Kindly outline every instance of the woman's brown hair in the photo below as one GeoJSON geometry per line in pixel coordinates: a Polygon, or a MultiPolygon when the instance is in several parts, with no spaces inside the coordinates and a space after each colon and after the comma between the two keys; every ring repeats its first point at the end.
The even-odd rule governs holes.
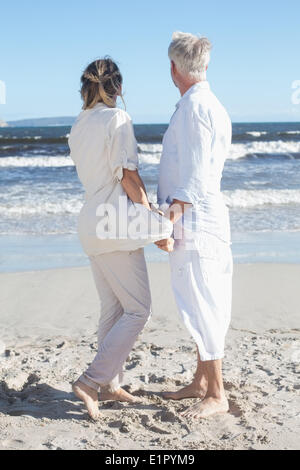
{"type": "Polygon", "coordinates": [[[85,69],[81,77],[81,96],[83,100],[83,108],[84,110],[93,108],[97,103],[102,102],[109,107],[116,107],[116,95],[120,95],[123,101],[121,93],[121,88],[123,79],[119,69],[115,62],[110,57],[105,57],[104,59],[100,59],[93,62],[85,69]]]}

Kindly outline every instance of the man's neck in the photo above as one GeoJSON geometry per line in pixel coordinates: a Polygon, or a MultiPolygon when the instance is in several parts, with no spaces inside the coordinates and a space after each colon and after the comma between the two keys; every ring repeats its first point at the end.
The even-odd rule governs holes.
{"type": "Polygon", "coordinates": [[[181,96],[182,96],[193,86],[197,83],[204,81],[206,81],[206,78],[204,78],[200,80],[185,82],[180,83],[182,84],[178,84],[178,86],[181,96]]]}

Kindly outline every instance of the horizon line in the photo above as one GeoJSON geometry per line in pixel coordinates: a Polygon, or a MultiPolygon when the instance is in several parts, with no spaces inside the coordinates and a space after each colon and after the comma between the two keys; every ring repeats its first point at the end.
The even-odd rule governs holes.
{"type": "MultiPolygon", "coordinates": [[[[65,115],[61,116],[50,116],[25,118],[13,119],[7,121],[0,117],[0,121],[6,124],[23,122],[30,121],[37,121],[61,119],[76,119],[77,115],[74,116],[70,115],[65,115]]],[[[243,120],[236,120],[231,122],[234,124],[262,124],[283,123],[300,124],[300,120],[247,120],[241,119],[243,120]]],[[[168,125],[168,121],[166,122],[136,122],[133,120],[133,125],[168,125]]],[[[51,127],[51,124],[44,126],[40,127],[51,127]]],[[[71,124],[62,125],[60,126],[68,126],[71,124]]],[[[60,125],[56,125],[52,127],[56,127],[60,125]]],[[[8,127],[14,127],[13,125],[8,127]]]]}

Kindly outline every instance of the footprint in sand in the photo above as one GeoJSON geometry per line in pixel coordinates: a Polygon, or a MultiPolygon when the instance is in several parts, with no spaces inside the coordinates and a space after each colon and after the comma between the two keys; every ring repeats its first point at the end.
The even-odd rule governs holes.
{"type": "Polygon", "coordinates": [[[21,440],[15,439],[9,439],[1,442],[0,446],[8,450],[10,449],[13,450],[20,450],[25,448],[25,442],[21,440]]]}
{"type": "Polygon", "coordinates": [[[22,372],[11,372],[0,384],[0,395],[7,399],[17,398],[23,398],[21,399],[27,398],[26,389],[32,385],[39,382],[40,378],[35,374],[30,374],[22,372]]]}
{"type": "Polygon", "coordinates": [[[165,435],[167,435],[172,434],[172,433],[154,424],[148,415],[142,415],[141,418],[141,424],[149,431],[160,434],[165,435]]]}
{"type": "Polygon", "coordinates": [[[173,412],[169,411],[160,411],[154,415],[154,419],[160,420],[162,422],[175,423],[176,421],[180,421],[179,419],[173,412]]]}
{"type": "Polygon", "coordinates": [[[229,399],[229,411],[234,417],[239,418],[243,416],[243,411],[241,407],[235,402],[231,399],[229,399]]]}
{"type": "Polygon", "coordinates": [[[134,361],[132,362],[131,362],[127,365],[125,367],[126,370],[131,370],[137,367],[140,363],[139,361],[134,361]]]}

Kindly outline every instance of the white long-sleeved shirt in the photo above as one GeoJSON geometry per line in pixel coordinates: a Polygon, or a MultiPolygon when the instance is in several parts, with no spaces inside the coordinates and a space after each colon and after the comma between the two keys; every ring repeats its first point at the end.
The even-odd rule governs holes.
{"type": "Polygon", "coordinates": [[[153,213],[140,204],[131,204],[120,182],[123,177],[123,169],[136,170],[138,166],[138,158],[137,145],[131,119],[125,111],[117,108],[110,108],[102,103],[98,103],[91,109],[85,110],[80,113],[72,127],[69,139],[70,155],[76,166],[78,176],[85,190],[85,202],[79,216],[78,227],[79,237],[84,250],[89,256],[93,256],[116,251],[132,251],[158,240],[169,237],[172,232],[173,227],[170,220],[153,213]],[[135,224],[135,211],[139,217],[135,224]]]}
{"type": "Polygon", "coordinates": [[[176,106],[176,110],[171,119],[169,127],[164,136],[162,158],[161,156],[158,192],[158,201],[159,205],[171,204],[174,199],[193,204],[191,208],[186,210],[184,217],[178,222],[185,230],[196,233],[207,232],[227,242],[230,242],[230,228],[228,211],[222,196],[220,186],[224,165],[231,143],[232,131],[231,122],[226,110],[211,91],[208,81],[204,81],[194,85],[186,92],[176,106]]]}

